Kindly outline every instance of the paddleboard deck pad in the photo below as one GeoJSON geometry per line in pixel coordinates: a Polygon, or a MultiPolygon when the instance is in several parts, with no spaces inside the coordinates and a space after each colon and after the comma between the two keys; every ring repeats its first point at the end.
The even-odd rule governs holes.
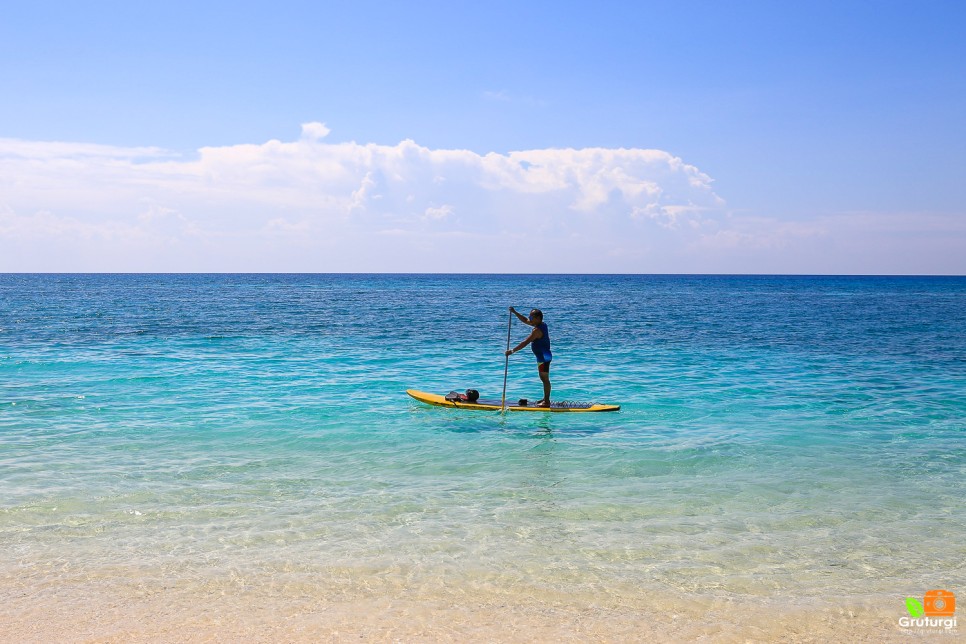
{"type": "MultiPolygon", "coordinates": [[[[515,400],[508,399],[506,409],[510,411],[576,412],[597,412],[620,411],[619,405],[565,401],[552,401],[550,407],[538,407],[532,404],[521,405],[515,400]]],[[[485,399],[481,398],[473,402],[449,401],[444,395],[428,393],[412,389],[408,389],[406,393],[418,401],[435,406],[461,408],[459,409],[498,411],[503,407],[500,399],[485,399]]]]}

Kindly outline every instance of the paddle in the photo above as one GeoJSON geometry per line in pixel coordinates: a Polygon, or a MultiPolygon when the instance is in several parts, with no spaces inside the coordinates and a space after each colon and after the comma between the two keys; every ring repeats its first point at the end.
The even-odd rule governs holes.
{"type": "MultiPolygon", "coordinates": [[[[501,408],[501,413],[505,413],[506,407],[506,391],[509,355],[505,355],[505,368],[502,399],[501,408]]],[[[510,347],[510,340],[513,312],[509,313],[506,351],[509,351],[510,347]]]]}

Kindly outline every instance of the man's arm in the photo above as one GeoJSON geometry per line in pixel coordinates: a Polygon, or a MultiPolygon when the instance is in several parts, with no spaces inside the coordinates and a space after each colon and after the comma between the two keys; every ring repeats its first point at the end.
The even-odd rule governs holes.
{"type": "Polygon", "coordinates": [[[510,312],[514,314],[521,322],[530,326],[535,326],[527,317],[516,311],[514,307],[510,307],[510,312]]]}
{"type": "Polygon", "coordinates": [[[517,352],[525,347],[533,341],[542,337],[543,336],[542,331],[538,328],[534,328],[528,337],[522,342],[514,348],[507,352],[507,355],[517,352]]]}

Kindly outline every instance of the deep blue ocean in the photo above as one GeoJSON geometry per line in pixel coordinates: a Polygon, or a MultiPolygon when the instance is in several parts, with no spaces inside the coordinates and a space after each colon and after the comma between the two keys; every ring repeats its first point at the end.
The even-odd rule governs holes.
{"type": "MultiPolygon", "coordinates": [[[[630,606],[643,594],[778,599],[920,595],[928,588],[966,589],[966,277],[858,277],[514,275],[4,275],[0,283],[0,579],[21,585],[121,578],[234,586],[262,583],[339,592],[436,592],[450,595],[559,593],[630,606]],[[510,306],[543,309],[553,339],[553,398],[621,404],[614,414],[502,414],[428,407],[407,397],[408,387],[439,393],[475,387],[485,397],[500,397],[510,306]]],[[[510,359],[508,397],[538,399],[542,393],[532,355],[524,350],[510,359]]],[[[513,344],[527,336],[525,325],[513,323],[513,344]]]]}

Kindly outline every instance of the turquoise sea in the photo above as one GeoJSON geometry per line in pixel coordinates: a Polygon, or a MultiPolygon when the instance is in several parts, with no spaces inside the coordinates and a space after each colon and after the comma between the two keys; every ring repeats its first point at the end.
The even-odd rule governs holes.
{"type": "MultiPolygon", "coordinates": [[[[0,577],[5,598],[97,585],[227,594],[275,588],[278,600],[307,594],[330,600],[374,596],[493,601],[539,598],[590,606],[631,607],[659,614],[685,602],[759,602],[763,605],[862,602],[901,614],[904,598],[938,587],[966,595],[966,277],[860,277],[511,275],[7,275],[0,276],[0,577]],[[476,388],[486,397],[501,396],[509,306],[543,309],[552,335],[554,398],[621,404],[616,414],[506,414],[431,408],[406,397],[407,387],[436,392],[476,388]]],[[[538,399],[541,391],[532,356],[526,350],[510,358],[508,397],[538,399]]],[[[529,330],[514,322],[514,344],[529,330]]]]}

